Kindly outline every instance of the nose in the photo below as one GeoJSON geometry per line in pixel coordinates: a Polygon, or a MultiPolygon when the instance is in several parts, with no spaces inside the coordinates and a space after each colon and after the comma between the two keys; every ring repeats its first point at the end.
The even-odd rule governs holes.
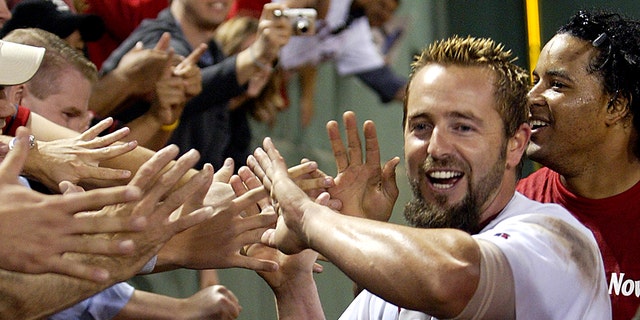
{"type": "Polygon", "coordinates": [[[542,87],[540,82],[539,82],[533,86],[529,91],[527,95],[528,103],[529,101],[530,106],[540,106],[546,104],[545,99],[542,93],[543,91],[542,87]]]}
{"type": "Polygon", "coordinates": [[[436,127],[432,132],[429,140],[429,144],[427,148],[427,153],[435,159],[440,159],[445,158],[451,154],[453,149],[448,137],[445,131],[440,129],[441,128],[436,127]]]}

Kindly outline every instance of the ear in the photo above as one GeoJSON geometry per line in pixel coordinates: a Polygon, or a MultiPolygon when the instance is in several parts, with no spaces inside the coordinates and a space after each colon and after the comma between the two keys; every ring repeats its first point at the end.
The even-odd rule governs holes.
{"type": "Polygon", "coordinates": [[[26,86],[23,84],[18,84],[20,85],[15,85],[9,88],[7,92],[9,102],[20,105],[22,102],[22,100],[25,95],[26,86]]]}
{"type": "Polygon", "coordinates": [[[507,169],[516,168],[520,162],[526,149],[528,145],[531,134],[531,126],[527,123],[522,123],[518,128],[513,136],[509,138],[507,143],[506,158],[507,164],[506,162],[507,169]]]}
{"type": "Polygon", "coordinates": [[[607,126],[612,126],[624,119],[629,115],[631,102],[631,98],[623,94],[615,94],[607,107],[606,113],[606,117],[605,122],[607,126]]]}

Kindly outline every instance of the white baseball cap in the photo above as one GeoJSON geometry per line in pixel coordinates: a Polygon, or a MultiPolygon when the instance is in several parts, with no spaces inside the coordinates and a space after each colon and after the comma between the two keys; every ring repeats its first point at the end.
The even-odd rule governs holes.
{"type": "Polygon", "coordinates": [[[43,58],[45,50],[44,48],[26,45],[0,40],[0,85],[4,86],[21,84],[31,79],[38,69],[43,58]]]}

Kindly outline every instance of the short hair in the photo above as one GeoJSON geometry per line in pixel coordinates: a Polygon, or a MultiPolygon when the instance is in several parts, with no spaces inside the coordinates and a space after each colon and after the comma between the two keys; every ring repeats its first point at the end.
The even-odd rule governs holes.
{"type": "MultiPolygon", "coordinates": [[[[557,30],[557,34],[567,34],[589,42],[598,50],[598,54],[591,62],[587,71],[598,75],[602,81],[604,91],[615,98],[619,95],[628,99],[629,103],[630,114],[633,118],[633,125],[636,132],[640,132],[640,22],[629,18],[617,13],[602,10],[596,11],[586,11],[582,10],[570,18],[569,22],[557,30]]],[[[635,152],[636,156],[640,157],[640,139],[636,139],[635,152]]]]}
{"type": "MultiPolygon", "coordinates": [[[[479,38],[454,36],[450,38],[434,42],[422,51],[420,55],[416,56],[411,66],[411,72],[409,78],[409,84],[417,72],[427,65],[436,64],[447,66],[480,67],[485,67],[493,71],[495,75],[495,91],[496,109],[500,115],[503,122],[505,137],[512,137],[520,125],[528,121],[529,110],[527,100],[527,95],[529,87],[528,75],[525,70],[514,63],[516,59],[511,57],[511,52],[504,49],[503,45],[486,38],[479,38]]],[[[410,85],[408,85],[404,99],[403,128],[406,121],[407,113],[407,103],[410,85]]]]}
{"type": "Polygon", "coordinates": [[[54,34],[44,30],[35,28],[27,28],[13,30],[2,39],[17,43],[41,47],[45,47],[45,54],[39,69],[33,77],[27,84],[31,88],[32,94],[39,99],[44,99],[53,94],[60,92],[60,85],[56,80],[60,77],[61,73],[66,71],[70,67],[78,71],[88,80],[93,84],[97,81],[97,69],[95,65],[85,57],[83,53],[75,48],[71,47],[68,43],[54,34]]]}

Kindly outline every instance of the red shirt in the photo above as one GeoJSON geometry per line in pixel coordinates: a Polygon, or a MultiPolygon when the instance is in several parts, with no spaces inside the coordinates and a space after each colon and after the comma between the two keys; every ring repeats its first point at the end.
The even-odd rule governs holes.
{"type": "Polygon", "coordinates": [[[640,305],[640,182],[624,192],[608,198],[600,199],[589,199],[573,194],[562,185],[559,174],[547,168],[541,168],[518,183],[517,190],[531,199],[546,203],[550,202],[562,205],[593,232],[602,254],[612,303],[613,319],[626,320],[632,319],[640,305]]]}
{"type": "Polygon", "coordinates": [[[100,40],[86,44],[90,58],[96,65],[100,69],[103,63],[108,57],[133,31],[144,19],[151,19],[156,18],[159,12],[168,7],[168,0],[86,0],[88,7],[85,13],[94,14],[99,16],[103,19],[107,31],[100,40]]]}
{"type": "Polygon", "coordinates": [[[16,131],[18,127],[22,126],[26,126],[28,120],[30,116],[30,110],[24,107],[19,106],[15,115],[14,116],[10,116],[6,118],[6,125],[2,130],[2,134],[10,136],[15,136],[16,131]]]}

